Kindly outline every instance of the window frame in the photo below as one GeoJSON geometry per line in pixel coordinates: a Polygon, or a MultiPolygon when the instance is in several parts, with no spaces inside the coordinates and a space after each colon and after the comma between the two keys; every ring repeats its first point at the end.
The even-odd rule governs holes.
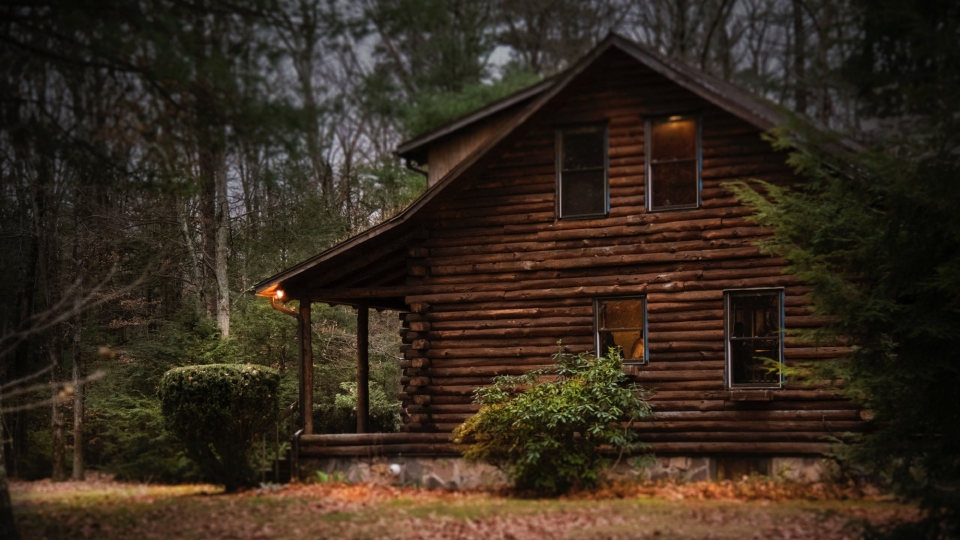
{"type": "MultiPolygon", "coordinates": [[[[556,181],[555,214],[558,220],[580,220],[605,218],[609,216],[610,208],[609,156],[609,121],[567,125],[558,127],[555,133],[555,157],[556,181]],[[564,216],[562,212],[563,183],[562,179],[563,171],[563,136],[565,132],[580,130],[585,131],[594,128],[603,132],[603,165],[604,209],[602,213],[580,214],[564,216]]],[[[584,170],[596,170],[594,169],[580,169],[584,170]]]]}
{"type": "Polygon", "coordinates": [[[645,366],[649,364],[649,348],[648,321],[648,306],[647,295],[639,295],[611,296],[593,297],[594,344],[594,350],[597,357],[601,356],[607,352],[600,350],[600,306],[601,302],[624,300],[642,300],[643,318],[642,336],[644,343],[644,358],[639,361],[635,359],[628,360],[624,358],[624,365],[638,365],[645,366]]]}
{"type": "Polygon", "coordinates": [[[697,112],[688,112],[675,114],[651,116],[644,119],[644,195],[646,212],[651,213],[691,210],[702,208],[702,116],[697,112]],[[692,205],[680,205],[663,208],[653,208],[653,197],[654,181],[652,171],[652,125],[671,121],[671,119],[679,120],[692,119],[696,122],[695,138],[696,186],[697,192],[696,203],[692,205]]]}
{"type": "Polygon", "coordinates": [[[779,304],[779,314],[780,327],[779,331],[778,362],[784,366],[785,312],[785,293],[784,288],[756,288],[724,290],[724,387],[729,390],[767,390],[782,389],[784,385],[784,376],[781,370],[778,383],[733,383],[733,363],[731,342],[732,334],[732,320],[733,298],[740,296],[744,297],[764,295],[777,295],[777,300],[779,304]]]}

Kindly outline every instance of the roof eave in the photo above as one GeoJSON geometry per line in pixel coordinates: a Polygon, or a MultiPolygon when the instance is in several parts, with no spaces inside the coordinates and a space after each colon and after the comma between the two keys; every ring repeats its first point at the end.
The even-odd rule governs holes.
{"type": "Polygon", "coordinates": [[[426,145],[453,133],[469,125],[537,96],[555,82],[555,78],[548,78],[536,84],[517,92],[483,108],[456,119],[434,130],[399,145],[394,153],[401,157],[406,157],[423,150],[426,145]]]}

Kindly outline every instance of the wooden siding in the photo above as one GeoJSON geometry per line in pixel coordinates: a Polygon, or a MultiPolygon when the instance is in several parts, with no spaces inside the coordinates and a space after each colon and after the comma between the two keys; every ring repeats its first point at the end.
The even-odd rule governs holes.
{"type": "MultiPolygon", "coordinates": [[[[405,297],[412,313],[403,314],[405,432],[450,431],[479,408],[472,403],[474,389],[498,374],[516,374],[549,364],[559,338],[570,352],[593,350],[593,297],[645,293],[648,303],[650,365],[641,368],[637,383],[657,392],[651,399],[657,419],[633,426],[660,453],[752,453],[806,454],[826,451],[825,438],[862,428],[857,407],[826,386],[805,386],[789,381],[767,401],[736,401],[724,387],[723,290],[781,286],[785,292],[785,324],[788,329],[807,328],[823,323],[808,310],[808,288],[783,272],[785,261],[761,254],[756,242],[770,233],[747,220],[749,212],[722,184],[740,178],[760,178],[780,184],[796,181],[782,154],[774,152],[755,128],[682,89],[620,53],[610,53],[560,95],[550,109],[535,117],[525,135],[432,216],[408,251],[408,285],[436,287],[435,292],[405,297]],[[644,207],[644,115],[695,112],[702,116],[703,202],[701,209],[647,214],[644,207]],[[568,122],[609,120],[610,215],[604,219],[557,221],[555,210],[555,128],[568,122]],[[443,292],[455,285],[470,285],[470,292],[443,292]]],[[[846,351],[835,343],[817,348],[787,336],[784,355],[788,364],[834,357],[846,351]]]]}
{"type": "Polygon", "coordinates": [[[428,186],[433,186],[456,165],[475,150],[519,111],[516,107],[512,107],[482,120],[434,143],[428,149],[428,186]]]}

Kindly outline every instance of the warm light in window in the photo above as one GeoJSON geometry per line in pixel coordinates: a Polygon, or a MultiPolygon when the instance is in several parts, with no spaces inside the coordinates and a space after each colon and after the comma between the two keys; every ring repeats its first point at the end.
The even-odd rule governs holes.
{"type": "Polygon", "coordinates": [[[668,119],[669,122],[675,122],[680,120],[684,117],[675,115],[676,116],[670,116],[668,119]]]}
{"type": "Polygon", "coordinates": [[[275,294],[276,298],[276,299],[281,300],[284,296],[284,291],[280,289],[278,289],[275,294]]]}

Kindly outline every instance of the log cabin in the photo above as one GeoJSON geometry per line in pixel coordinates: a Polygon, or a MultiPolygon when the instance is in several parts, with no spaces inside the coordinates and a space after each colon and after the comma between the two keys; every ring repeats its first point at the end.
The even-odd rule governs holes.
{"type": "Polygon", "coordinates": [[[786,364],[837,357],[847,351],[839,346],[814,346],[785,334],[784,329],[810,328],[824,323],[809,310],[808,287],[785,271],[787,261],[761,253],[757,243],[771,232],[750,222],[750,211],[724,185],[733,180],[755,178],[786,186],[800,180],[762,135],[785,120],[780,110],[764,99],[613,34],[566,71],[399,146],[397,153],[412,168],[425,167],[429,185],[423,196],[398,215],[256,285],[254,291],[298,318],[301,366],[300,431],[294,441],[296,458],[401,454],[435,456],[456,454],[448,434],[478,409],[472,393],[498,374],[517,374],[550,364],[559,339],[567,351],[601,354],[610,346],[622,350],[625,371],[640,385],[653,391],[654,419],[634,426],[657,455],[722,459],[726,456],[819,456],[828,450],[828,439],[863,429],[862,412],[831,387],[802,385],[763,368],[762,357],[786,364]],[[358,435],[314,435],[311,423],[313,376],[309,305],[314,302],[356,306],[358,320],[358,435]],[[397,434],[367,434],[366,399],[368,309],[399,310],[403,328],[403,429],[397,434]],[[299,300],[298,312],[281,306],[285,300],[299,300]]]}

